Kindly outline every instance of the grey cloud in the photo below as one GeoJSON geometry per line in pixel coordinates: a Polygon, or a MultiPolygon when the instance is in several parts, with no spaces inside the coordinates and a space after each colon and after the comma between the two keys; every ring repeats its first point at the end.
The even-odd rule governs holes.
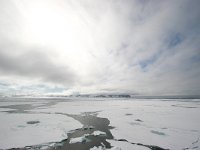
{"type": "MultiPolygon", "coordinates": [[[[147,94],[151,93],[156,94],[199,94],[200,90],[200,45],[200,17],[199,0],[164,1],[156,0],[124,0],[110,1],[106,0],[98,1],[83,0],[77,1],[70,1],[66,2],[61,0],[61,7],[63,15],[68,14],[72,14],[72,18],[76,17],[86,24],[87,32],[92,37],[87,44],[87,37],[84,40],[81,51],[77,51],[77,53],[69,53],[69,59],[72,54],[74,58],[65,63],[62,59],[63,67],[57,62],[51,60],[52,54],[43,53],[43,48],[37,47],[33,48],[30,43],[26,42],[25,38],[20,37],[20,31],[23,30],[24,12],[19,10],[5,1],[6,6],[2,6],[2,10],[10,15],[0,16],[2,21],[0,32],[3,36],[0,36],[2,42],[7,37],[12,39],[22,41],[27,47],[17,44],[0,44],[0,72],[2,75],[19,76],[40,79],[45,82],[52,82],[57,84],[70,85],[76,84],[72,91],[89,92],[108,91],[126,91],[136,93],[147,94]],[[79,53],[84,54],[90,53],[91,59],[87,54],[83,60],[79,53]],[[66,7],[73,11],[66,12],[66,7]],[[7,17],[12,19],[7,23],[7,17]],[[69,67],[77,71],[75,72],[71,71],[69,67]],[[78,80],[76,74],[80,75],[78,80]],[[84,52],[84,48],[89,50],[84,52]]],[[[66,45],[71,41],[67,38],[66,45]]],[[[55,46],[62,47],[57,42],[55,46]]],[[[65,49],[57,53],[65,52],[65,49]]],[[[53,3],[57,4],[57,2],[51,1],[53,3]]],[[[22,2],[28,3],[27,0],[22,2]]],[[[77,41],[82,40],[77,38],[77,41]]]]}
{"type": "Polygon", "coordinates": [[[32,48],[26,48],[22,46],[20,47],[21,46],[12,45],[11,48],[7,45],[8,46],[3,45],[5,46],[1,46],[0,55],[0,74],[8,76],[10,76],[27,77],[31,79],[38,79],[44,82],[53,83],[63,85],[70,86],[75,82],[76,78],[76,76],[68,66],[62,66],[53,62],[48,56],[48,55],[42,52],[42,48],[36,48],[38,47],[32,48]],[[16,49],[23,49],[23,52],[18,54],[19,53],[14,52],[15,50],[16,49]],[[12,51],[8,50],[12,48],[12,51]]]}
{"type": "MultiPolygon", "coordinates": [[[[109,35],[105,37],[111,42],[105,48],[109,49],[107,55],[112,57],[112,61],[105,60],[104,67],[104,76],[102,72],[99,78],[99,83],[120,89],[124,89],[128,90],[137,91],[141,93],[178,94],[198,94],[200,90],[200,72],[199,68],[200,62],[198,57],[194,57],[199,54],[199,48],[200,39],[199,35],[200,31],[200,16],[199,1],[185,1],[173,1],[175,2],[167,1],[163,2],[159,1],[127,1],[126,5],[122,0],[109,5],[102,15],[99,9],[92,8],[92,10],[99,10],[96,14],[101,16],[105,20],[113,19],[113,22],[107,21],[103,27],[102,31],[104,31],[105,26],[110,26],[114,27],[110,31],[104,33],[109,35]],[[116,5],[118,5],[118,12],[116,12],[116,5]],[[124,36],[124,32],[130,33],[124,36]],[[107,70],[106,66],[111,66],[107,70]],[[108,38],[109,37],[116,40],[113,40],[108,38]],[[125,42],[127,46],[123,46],[125,42]]],[[[98,20],[100,25],[102,20],[98,20]]],[[[99,29],[102,26],[97,25],[99,29]]]]}

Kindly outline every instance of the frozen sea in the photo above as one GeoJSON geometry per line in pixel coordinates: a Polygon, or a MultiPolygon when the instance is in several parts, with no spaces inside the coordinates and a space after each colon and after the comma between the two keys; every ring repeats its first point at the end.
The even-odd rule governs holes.
{"type": "Polygon", "coordinates": [[[26,150],[27,149],[46,149],[51,150],[55,149],[86,150],[104,150],[108,149],[117,150],[163,150],[167,149],[174,150],[200,150],[200,99],[144,99],[122,98],[49,98],[0,98],[0,149],[11,149],[13,148],[26,150]]]}

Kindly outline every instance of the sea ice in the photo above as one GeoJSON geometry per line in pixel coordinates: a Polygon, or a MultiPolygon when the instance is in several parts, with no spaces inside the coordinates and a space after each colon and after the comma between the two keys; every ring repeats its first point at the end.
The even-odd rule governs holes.
{"type": "MultiPolygon", "coordinates": [[[[0,148],[7,148],[20,147],[54,141],[60,141],[66,138],[69,131],[77,128],[81,128],[82,125],[77,121],[63,114],[84,114],[84,112],[92,112],[102,118],[108,118],[111,126],[115,128],[110,130],[115,140],[108,140],[112,146],[118,147],[124,150],[126,146],[130,149],[137,149],[146,150],[150,148],[142,146],[130,144],[131,143],[140,143],[146,145],[153,145],[168,149],[179,150],[186,148],[190,149],[195,148],[200,148],[200,143],[198,139],[200,138],[200,100],[164,100],[127,99],[115,100],[109,99],[99,100],[95,99],[89,100],[79,100],[77,97],[76,100],[67,101],[63,100],[50,107],[41,107],[32,109],[30,114],[11,114],[3,112],[0,112],[1,127],[0,130],[0,148]],[[27,124],[26,122],[36,120],[40,122],[36,124],[27,124]],[[129,142],[121,141],[116,141],[119,139],[124,139],[129,142]]],[[[46,102],[42,101],[42,103],[47,103],[48,99],[47,98],[46,102]]],[[[6,107],[1,110],[6,110],[6,107]]],[[[10,105],[13,102],[9,102],[10,105]]],[[[39,102],[36,106],[39,106],[39,102]]],[[[3,106],[5,106],[4,102],[3,106]]]]}
{"type": "Polygon", "coordinates": [[[55,142],[60,141],[67,138],[67,133],[71,130],[75,128],[80,128],[82,125],[77,121],[69,117],[61,115],[51,114],[16,114],[2,113],[1,111],[0,116],[1,123],[0,128],[0,149],[4,149],[21,147],[40,144],[50,142],[55,142]],[[26,123],[33,120],[35,120],[39,121],[38,123],[34,124],[28,124],[26,123]]]}
{"type": "Polygon", "coordinates": [[[106,135],[106,133],[104,132],[98,131],[94,131],[92,135],[97,136],[102,135],[106,135]]]}
{"type": "Polygon", "coordinates": [[[84,143],[89,142],[89,138],[88,140],[87,137],[89,134],[86,134],[80,137],[72,138],[71,138],[69,143],[71,144],[76,143],[84,143]]]}
{"type": "Polygon", "coordinates": [[[113,147],[109,149],[107,149],[101,146],[97,147],[95,145],[92,149],[91,147],[90,150],[123,150],[121,148],[117,147],[113,147]]]}

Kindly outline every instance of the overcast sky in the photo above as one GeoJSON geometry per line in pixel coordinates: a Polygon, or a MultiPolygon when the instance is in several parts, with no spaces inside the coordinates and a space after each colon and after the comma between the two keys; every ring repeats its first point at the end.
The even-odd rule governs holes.
{"type": "Polygon", "coordinates": [[[60,94],[87,93],[103,93],[112,92],[129,93],[153,95],[200,94],[200,0],[127,0],[0,0],[0,94],[60,94]]]}

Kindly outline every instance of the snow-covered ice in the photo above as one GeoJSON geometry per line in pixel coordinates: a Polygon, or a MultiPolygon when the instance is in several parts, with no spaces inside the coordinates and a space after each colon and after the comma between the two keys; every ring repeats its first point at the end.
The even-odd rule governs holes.
{"type": "MultiPolygon", "coordinates": [[[[83,127],[79,122],[67,116],[61,114],[81,114],[85,112],[96,112],[99,117],[108,118],[111,126],[115,127],[110,130],[115,140],[108,140],[112,146],[120,148],[123,150],[130,149],[137,149],[146,150],[150,148],[129,143],[140,143],[146,145],[153,145],[168,149],[179,150],[186,148],[191,149],[195,147],[200,148],[200,141],[198,140],[200,137],[200,100],[162,100],[128,99],[114,100],[110,99],[98,100],[80,100],[60,101],[50,107],[44,105],[48,104],[48,100],[40,102],[35,102],[35,107],[32,109],[30,114],[11,113],[3,112],[4,111],[10,110],[10,108],[0,108],[0,118],[1,122],[0,129],[0,149],[3,148],[21,147],[29,145],[39,144],[47,142],[60,141],[67,138],[67,133],[71,130],[83,127]],[[33,124],[27,124],[28,121],[39,121],[39,123],[33,124]],[[124,139],[129,142],[120,141],[116,141],[119,139],[124,139]]],[[[99,135],[100,131],[95,131],[92,135],[99,135]]],[[[15,102],[7,102],[11,105],[15,105],[15,102]]],[[[6,101],[1,105],[6,106],[6,101]]],[[[34,102],[30,102],[29,104],[34,104],[34,102]]],[[[16,103],[19,105],[21,102],[16,103]]]]}
{"type": "Polygon", "coordinates": [[[85,143],[90,141],[87,139],[88,134],[86,134],[80,137],[72,138],[71,138],[69,143],[71,144],[74,143],[85,143]]]}
{"type": "MultiPolygon", "coordinates": [[[[110,149],[109,150],[149,150],[151,149],[141,146],[135,145],[125,142],[110,140],[107,141],[110,142],[113,147],[110,149]]],[[[109,149],[107,149],[102,146],[96,146],[92,148],[89,149],[92,150],[107,150],[109,149]]]]}
{"type": "Polygon", "coordinates": [[[150,149],[146,147],[133,144],[126,142],[121,141],[107,140],[110,144],[111,142],[111,145],[120,149],[121,150],[150,150],[150,149]]]}
{"type": "Polygon", "coordinates": [[[94,131],[93,134],[94,136],[105,135],[107,134],[104,132],[98,131],[94,131]]]}
{"type": "Polygon", "coordinates": [[[67,133],[71,130],[75,128],[80,128],[82,125],[77,121],[69,117],[61,115],[51,114],[14,114],[0,113],[0,118],[1,122],[0,129],[0,149],[5,149],[17,147],[22,147],[32,145],[40,144],[50,142],[55,142],[60,141],[67,138],[67,133]],[[28,124],[26,123],[30,121],[39,121],[39,123],[33,124],[28,124]]]}
{"type": "MultiPolygon", "coordinates": [[[[109,150],[105,148],[101,146],[96,147],[95,145],[92,149],[91,147],[90,150],[91,150],[109,150]]],[[[121,148],[117,147],[113,147],[109,149],[110,150],[123,150],[121,148]]]]}

